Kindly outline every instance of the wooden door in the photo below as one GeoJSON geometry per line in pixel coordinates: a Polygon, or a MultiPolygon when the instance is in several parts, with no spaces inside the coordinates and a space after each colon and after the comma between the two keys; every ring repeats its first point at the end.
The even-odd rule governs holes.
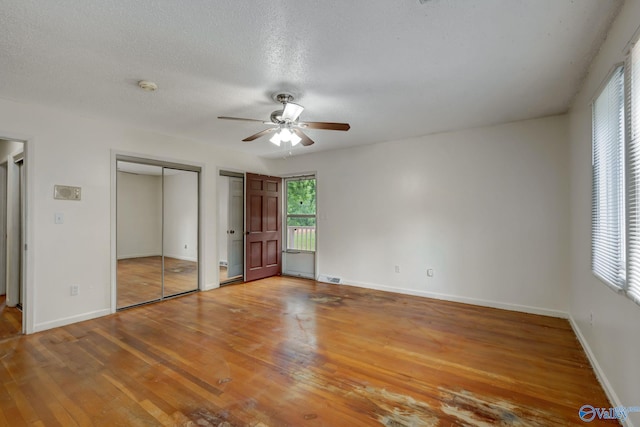
{"type": "Polygon", "coordinates": [[[282,178],[247,173],[246,210],[246,273],[245,280],[250,281],[281,274],[281,210],[282,178]]]}

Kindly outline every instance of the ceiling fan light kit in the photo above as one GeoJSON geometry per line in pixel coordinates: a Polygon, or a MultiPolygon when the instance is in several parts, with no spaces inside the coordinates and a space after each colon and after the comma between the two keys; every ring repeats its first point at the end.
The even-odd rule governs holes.
{"type": "Polygon", "coordinates": [[[270,137],[270,142],[274,143],[275,145],[280,146],[282,142],[291,142],[291,146],[296,146],[302,139],[286,127],[279,129],[279,130],[271,139],[270,137]]]}
{"type": "Polygon", "coordinates": [[[273,132],[277,132],[269,139],[274,145],[281,146],[282,142],[290,142],[292,147],[301,142],[304,147],[315,143],[300,129],[308,129],[333,130],[346,131],[350,129],[350,125],[346,123],[318,122],[304,122],[298,121],[299,117],[304,110],[303,106],[293,103],[294,97],[288,93],[278,93],[273,96],[274,101],[282,103],[283,107],[281,110],[277,110],[271,113],[270,121],[222,116],[217,119],[258,122],[275,126],[243,139],[243,141],[251,141],[273,132]]]}

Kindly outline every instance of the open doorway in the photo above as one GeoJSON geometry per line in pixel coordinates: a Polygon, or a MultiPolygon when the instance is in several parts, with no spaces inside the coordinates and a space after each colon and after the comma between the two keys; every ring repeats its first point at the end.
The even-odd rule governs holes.
{"type": "Polygon", "coordinates": [[[24,142],[4,139],[0,139],[0,339],[6,338],[20,334],[24,331],[23,322],[26,302],[25,293],[25,266],[24,251],[25,245],[26,201],[24,142]]]}
{"type": "Polygon", "coordinates": [[[244,174],[226,171],[220,171],[218,179],[218,237],[219,283],[223,285],[238,282],[244,280],[244,174]]]}
{"type": "Polygon", "coordinates": [[[316,242],[317,238],[316,197],[316,177],[312,175],[285,178],[284,186],[285,196],[285,214],[283,268],[283,274],[287,275],[314,279],[316,275],[316,242]]]}

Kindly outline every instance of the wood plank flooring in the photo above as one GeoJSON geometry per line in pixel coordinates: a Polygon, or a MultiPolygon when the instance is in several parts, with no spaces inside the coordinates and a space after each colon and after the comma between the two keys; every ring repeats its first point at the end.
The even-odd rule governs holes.
{"type": "Polygon", "coordinates": [[[220,284],[228,284],[234,281],[239,281],[243,280],[243,276],[242,275],[238,275],[230,277],[228,277],[228,268],[225,266],[219,266],[219,280],[220,284]]]}
{"type": "Polygon", "coordinates": [[[0,425],[95,426],[140,425],[257,426],[470,426],[511,425],[528,426],[585,425],[577,415],[582,404],[610,407],[567,321],[557,319],[291,278],[272,278],[226,287],[127,310],[117,314],[32,335],[14,338],[0,343],[0,425]]]}
{"type": "MultiPolygon", "coordinates": [[[[162,286],[162,256],[151,256],[118,260],[117,281],[117,307],[120,308],[155,300],[161,298],[163,293],[162,286]]],[[[164,295],[169,296],[197,289],[198,285],[198,276],[197,263],[169,257],[165,257],[164,284],[164,295]]]]}
{"type": "Polygon", "coordinates": [[[0,340],[9,337],[17,335],[22,333],[22,313],[17,307],[6,307],[6,295],[0,295],[0,340]]]}

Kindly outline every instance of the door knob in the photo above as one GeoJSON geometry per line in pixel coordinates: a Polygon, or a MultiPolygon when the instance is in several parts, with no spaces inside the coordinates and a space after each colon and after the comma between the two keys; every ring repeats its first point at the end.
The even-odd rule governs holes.
{"type": "Polygon", "coordinates": [[[230,230],[230,234],[234,234],[235,232],[235,230],[230,230]]]}

